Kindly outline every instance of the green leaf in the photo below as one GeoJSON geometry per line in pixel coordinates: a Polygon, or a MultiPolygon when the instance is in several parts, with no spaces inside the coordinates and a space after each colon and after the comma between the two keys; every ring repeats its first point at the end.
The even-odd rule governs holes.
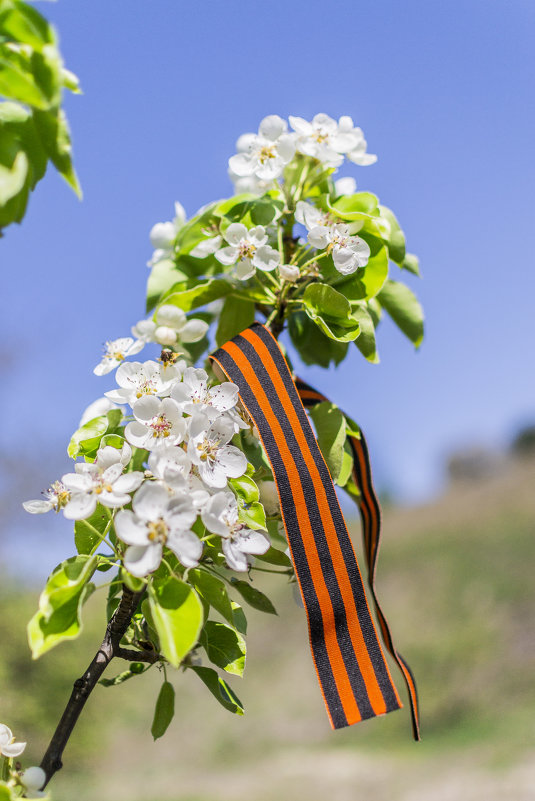
{"type": "Polygon", "coordinates": [[[99,503],[92,515],[88,519],[75,521],[74,530],[75,545],[79,554],[90,554],[93,549],[100,541],[98,534],[103,534],[110,519],[107,509],[99,503]]]}
{"type": "Polygon", "coordinates": [[[229,711],[240,716],[244,714],[244,708],[240,700],[229,686],[218,674],[214,669],[206,667],[194,666],[190,668],[200,678],[220,704],[229,711]]]}
{"type": "Polygon", "coordinates": [[[233,614],[233,620],[232,622],[235,629],[242,634],[246,636],[247,630],[247,620],[244,612],[242,607],[235,601],[231,601],[231,603],[233,614]]]}
{"type": "Polygon", "coordinates": [[[351,315],[351,306],[346,297],[328,284],[314,283],[307,287],[302,298],[306,313],[328,337],[340,342],[346,342],[354,340],[359,335],[359,326],[357,322],[351,315]]]}
{"type": "Polygon", "coordinates": [[[404,284],[388,280],[378,296],[378,300],[400,329],[417,347],[421,344],[424,333],[424,320],[423,309],[413,292],[404,284]]]}
{"type": "Polygon", "coordinates": [[[355,344],[368,361],[374,363],[378,363],[379,359],[376,348],[375,328],[373,320],[367,308],[363,305],[354,305],[352,311],[353,317],[358,321],[360,329],[359,337],[355,340],[355,344]]]}
{"type": "Polygon", "coordinates": [[[232,674],[242,676],[245,668],[246,652],[246,645],[243,636],[233,628],[223,623],[207,620],[201,635],[201,641],[210,660],[219,667],[232,674]]]}
{"type": "Polygon", "coordinates": [[[387,220],[389,232],[385,239],[388,249],[389,258],[399,265],[402,265],[406,255],[405,238],[404,234],[393,212],[387,207],[380,205],[379,208],[382,218],[387,220]]]}
{"type": "Polygon", "coordinates": [[[249,475],[244,475],[234,479],[229,479],[229,484],[234,491],[239,500],[246,504],[250,504],[259,501],[259,489],[255,481],[249,475]]]}
{"type": "Polygon", "coordinates": [[[289,331],[291,339],[305,365],[316,364],[327,369],[332,361],[336,366],[344,360],[348,350],[348,343],[339,342],[328,338],[304,312],[295,312],[290,316],[289,325],[289,331]]]}
{"type": "Polygon", "coordinates": [[[72,436],[67,449],[67,453],[71,458],[75,459],[80,455],[89,454],[95,452],[98,448],[101,440],[108,429],[108,419],[106,415],[103,415],[90,420],[77,430],[72,436]]]}
{"type": "Polygon", "coordinates": [[[45,151],[56,168],[76,194],[81,199],[83,194],[72,161],[72,149],[69,126],[65,113],[62,109],[49,112],[39,111],[35,112],[34,116],[36,128],[45,151]]]}
{"type": "Polygon", "coordinates": [[[266,553],[259,555],[255,555],[255,558],[260,561],[270,564],[287,568],[291,568],[292,563],[288,556],[284,552],[273,547],[271,547],[266,553]]]}
{"type": "Polygon", "coordinates": [[[84,602],[94,588],[88,583],[96,569],[98,562],[97,556],[80,555],[70,558],[58,565],[50,576],[39,600],[39,608],[28,624],[28,639],[34,660],[62,641],[78,637],[82,629],[81,609],[84,602]]]}
{"type": "Polygon", "coordinates": [[[331,209],[335,211],[340,218],[346,221],[353,221],[363,219],[363,215],[377,216],[378,198],[371,193],[365,192],[360,192],[355,194],[342,196],[331,204],[331,209]]]}
{"type": "Polygon", "coordinates": [[[419,261],[418,257],[416,255],[407,253],[403,262],[401,268],[409,271],[418,276],[420,276],[419,261]]]}
{"type": "Polygon", "coordinates": [[[231,584],[240,594],[249,605],[258,610],[267,613],[276,615],[277,613],[270,599],[263,593],[247,582],[233,578],[231,578],[231,584]]]}
{"type": "Polygon", "coordinates": [[[45,110],[50,107],[50,100],[44,90],[37,84],[28,55],[13,51],[6,45],[0,43],[0,95],[19,101],[29,106],[45,110]]]}
{"type": "Polygon", "coordinates": [[[347,439],[344,448],[341,467],[337,482],[338,486],[345,487],[351,475],[353,469],[354,463],[352,454],[349,449],[347,439]]]}
{"type": "Polygon", "coordinates": [[[186,583],[173,576],[165,579],[154,579],[148,587],[149,606],[153,622],[159,638],[161,652],[174,667],[178,667],[184,658],[196,644],[203,621],[203,609],[201,601],[193,589],[186,583]]]}
{"type": "Polygon", "coordinates": [[[247,328],[255,321],[255,306],[254,301],[232,295],[228,295],[225,300],[219,317],[219,321],[216,336],[216,342],[219,347],[247,328]]]}
{"type": "Polygon", "coordinates": [[[22,2],[11,3],[3,1],[0,5],[0,32],[14,41],[27,44],[39,51],[47,44],[55,44],[55,38],[53,29],[42,15],[32,7],[22,2]]]}
{"type": "Polygon", "coordinates": [[[318,443],[326,462],[334,482],[338,483],[342,467],[344,447],[346,436],[346,426],[345,417],[338,407],[326,401],[315,405],[310,410],[310,415],[314,422],[317,434],[318,443]]]}
{"type": "Polygon", "coordinates": [[[17,154],[10,168],[0,164],[0,206],[4,206],[8,201],[19,193],[24,188],[28,174],[29,166],[28,158],[25,152],[20,150],[17,154]]]}
{"type": "Polygon", "coordinates": [[[218,612],[231,624],[234,624],[233,610],[231,604],[224,582],[212,574],[201,568],[190,569],[188,573],[188,580],[194,587],[202,599],[212,606],[218,612]]]}
{"type": "Polygon", "coordinates": [[[147,284],[147,289],[146,310],[149,311],[157,304],[161,297],[171,289],[176,283],[187,281],[187,276],[177,268],[173,260],[168,258],[164,258],[157,262],[152,268],[147,284]]]}
{"type": "Polygon", "coordinates": [[[245,524],[248,528],[256,530],[267,530],[266,525],[266,519],[264,507],[260,502],[253,502],[246,507],[239,504],[239,518],[241,522],[245,524]]]}
{"type": "Polygon", "coordinates": [[[175,692],[173,685],[165,680],[160,690],[156,704],[153,722],[151,728],[151,733],[154,740],[158,739],[164,735],[174,716],[175,692]]]}
{"type": "Polygon", "coordinates": [[[161,305],[166,304],[174,305],[186,312],[197,308],[225,296],[232,291],[232,286],[227,280],[214,278],[200,283],[195,279],[177,283],[161,298],[161,305]]]}

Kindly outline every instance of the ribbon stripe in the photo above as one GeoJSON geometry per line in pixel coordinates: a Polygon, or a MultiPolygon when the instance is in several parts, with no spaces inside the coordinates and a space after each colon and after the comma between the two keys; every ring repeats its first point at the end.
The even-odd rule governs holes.
{"type": "Polygon", "coordinates": [[[287,365],[275,340],[264,326],[257,323],[220,348],[212,357],[229,379],[237,384],[242,402],[256,425],[272,467],[281,503],[281,510],[296,573],[307,614],[312,654],[327,709],[333,728],[338,728],[402,707],[401,702],[391,679],[368,605],[359,569],[333,483],[287,365]]]}
{"type": "MultiPolygon", "coordinates": [[[[413,674],[405,660],[395,648],[389,626],[378,601],[375,584],[377,561],[381,535],[381,509],[373,485],[369,453],[366,441],[361,430],[360,437],[348,437],[354,459],[353,478],[361,494],[358,504],[362,522],[364,548],[368,571],[368,581],[385,646],[396,662],[404,678],[409,695],[414,740],[420,740],[419,725],[419,705],[416,685],[413,674]]],[[[317,391],[300,379],[296,379],[296,387],[305,408],[328,400],[323,394],[317,391]]]]}

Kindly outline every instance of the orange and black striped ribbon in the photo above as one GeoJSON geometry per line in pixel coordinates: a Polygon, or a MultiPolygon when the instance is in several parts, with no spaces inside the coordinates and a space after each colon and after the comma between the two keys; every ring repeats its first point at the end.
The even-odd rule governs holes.
{"type": "MultiPolygon", "coordinates": [[[[360,493],[358,504],[362,522],[364,548],[368,571],[368,580],[383,638],[386,647],[397,663],[403,675],[408,691],[410,703],[414,740],[420,740],[419,727],[419,708],[417,690],[413,675],[407,663],[395,647],[389,626],[378,601],[375,584],[377,559],[381,534],[381,509],[374,489],[367,443],[361,430],[360,438],[353,436],[348,437],[353,457],[353,479],[360,493]]],[[[297,377],[296,386],[300,397],[305,407],[310,407],[329,399],[297,377]]]]}
{"type": "Polygon", "coordinates": [[[255,323],[210,356],[238,387],[241,400],[257,427],[274,474],[290,549],[307,616],[312,655],[332,727],[339,728],[400,708],[402,704],[392,680],[370,611],[356,558],[331,477],[283,355],[271,333],[259,323],[255,323]]]}

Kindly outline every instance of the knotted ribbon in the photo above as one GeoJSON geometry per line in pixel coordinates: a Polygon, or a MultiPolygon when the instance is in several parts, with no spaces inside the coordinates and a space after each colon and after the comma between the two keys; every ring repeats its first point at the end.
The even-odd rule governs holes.
{"type": "Polygon", "coordinates": [[[401,708],[402,704],[392,680],[370,611],[357,561],[332,480],[287,364],[277,342],[264,326],[256,323],[229,341],[211,356],[229,380],[238,386],[241,401],[256,425],[273,471],[291,555],[307,616],[312,655],[331,725],[335,729],[401,708]]]}

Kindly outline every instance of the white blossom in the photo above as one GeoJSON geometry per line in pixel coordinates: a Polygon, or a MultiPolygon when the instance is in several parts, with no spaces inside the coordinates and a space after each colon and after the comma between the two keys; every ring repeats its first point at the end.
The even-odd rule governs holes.
{"type": "Polygon", "coordinates": [[[204,369],[189,367],[184,371],[182,382],[174,384],[170,395],[180,406],[184,412],[190,415],[201,412],[205,414],[211,420],[234,407],[238,401],[238,387],[234,384],[226,381],[212,387],[208,387],[208,375],[204,369]]]}
{"type": "Polygon", "coordinates": [[[24,509],[31,514],[38,514],[45,513],[53,509],[57,512],[67,504],[71,496],[70,492],[61,481],[57,480],[48,489],[42,493],[44,498],[27,501],[22,504],[24,509]]]}
{"type": "Polygon", "coordinates": [[[193,567],[197,565],[202,554],[203,544],[190,528],[198,517],[191,501],[186,494],[170,496],[164,487],[154,482],[146,482],[135,495],[133,501],[133,511],[123,510],[118,513],[115,519],[115,527],[118,537],[129,546],[124,555],[124,567],[134,575],[140,577],[153,572],[161,562],[164,546],[172,550],[183,565],[187,567],[193,567]]]}
{"type": "Polygon", "coordinates": [[[155,319],[151,319],[139,321],[132,329],[132,333],[144,342],[156,342],[165,346],[175,346],[181,342],[188,343],[196,342],[203,338],[209,326],[206,322],[198,318],[188,319],[184,311],[171,304],[164,304],[157,309],[155,319]]]}
{"type": "Polygon", "coordinates": [[[151,259],[147,264],[148,267],[152,267],[158,262],[173,255],[173,250],[176,238],[179,231],[183,226],[186,220],[186,214],[182,205],[177,201],[175,204],[175,217],[173,221],[156,223],[152,228],[149,235],[152,246],[155,250],[151,259]]]}
{"type": "Polygon", "coordinates": [[[0,724],[0,754],[1,754],[9,759],[20,756],[26,748],[26,742],[16,742],[11,730],[6,724],[0,724]]]}
{"type": "Polygon", "coordinates": [[[308,241],[313,247],[326,250],[332,254],[334,265],[339,272],[345,275],[350,274],[367,264],[370,254],[369,244],[357,236],[351,233],[362,224],[358,222],[349,225],[342,223],[334,223],[331,216],[322,212],[311,204],[301,201],[297,204],[296,213],[296,219],[308,228],[308,241]]]}
{"type": "Polygon", "coordinates": [[[228,565],[236,571],[246,571],[248,567],[247,554],[256,555],[265,553],[270,548],[270,543],[266,535],[259,531],[247,528],[239,519],[239,512],[235,496],[228,492],[221,492],[212,496],[201,514],[201,518],[204,524],[209,531],[222,537],[222,546],[228,565]]]}
{"type": "Polygon", "coordinates": [[[142,472],[134,471],[123,474],[124,466],[120,461],[120,452],[116,449],[112,449],[117,451],[117,461],[104,468],[96,461],[92,463],[78,463],[75,467],[76,472],[64,475],[61,480],[63,484],[70,493],[70,498],[64,508],[64,516],[68,519],[81,520],[91,516],[99,503],[109,508],[119,508],[130,502],[130,493],[136,490],[141,484],[144,477],[142,472]]]}
{"type": "MultiPolygon", "coordinates": [[[[256,175],[238,176],[229,166],[228,174],[234,185],[234,190],[235,194],[240,194],[245,193],[259,196],[265,193],[272,185],[272,181],[266,181],[259,179],[256,175]]],[[[237,147],[239,151],[240,138],[237,143],[237,147]]]]}
{"type": "Polygon", "coordinates": [[[148,466],[150,471],[154,477],[162,482],[173,492],[178,490],[183,491],[187,489],[191,466],[191,462],[186,453],[182,448],[172,445],[166,445],[150,453],[148,461],[148,466]]]}
{"type": "Polygon", "coordinates": [[[218,261],[227,266],[236,265],[236,272],[239,279],[245,280],[253,276],[256,270],[271,271],[275,269],[280,261],[280,253],[267,244],[268,237],[263,226],[259,225],[248,230],[243,223],[232,223],[227,229],[223,236],[229,245],[216,251],[215,256],[218,261]]]}
{"type": "Polygon", "coordinates": [[[241,177],[254,176],[259,179],[266,181],[273,181],[281,175],[285,166],[289,163],[295,152],[294,137],[287,132],[287,122],[277,115],[271,115],[264,118],[261,122],[257,134],[244,134],[238,140],[236,145],[238,153],[229,159],[229,168],[234,175],[241,177]]]}
{"type": "Polygon", "coordinates": [[[317,159],[328,167],[336,168],[342,164],[345,154],[349,160],[362,166],[371,164],[376,161],[376,156],[366,153],[367,144],[361,129],[354,126],[353,121],[350,116],[341,116],[337,122],[326,114],[316,114],[311,123],[300,117],[290,116],[290,123],[296,134],[296,147],[299,152],[317,159]]]}
{"type": "Polygon", "coordinates": [[[226,487],[228,477],[235,478],[242,475],[247,467],[247,461],[245,455],[236,447],[228,444],[235,432],[233,421],[221,417],[210,423],[206,415],[199,414],[191,419],[189,430],[188,455],[192,462],[196,467],[203,482],[210,487],[221,488],[226,487]]]}
{"type": "Polygon", "coordinates": [[[350,195],[355,193],[357,188],[356,180],[352,176],[348,176],[337,179],[334,183],[335,194],[336,198],[342,195],[350,195]]]}
{"type": "Polygon", "coordinates": [[[298,280],[300,275],[299,267],[296,265],[285,264],[279,266],[279,271],[280,277],[284,280],[292,283],[298,280]]]}
{"type": "Polygon", "coordinates": [[[135,340],[129,337],[125,337],[110,341],[105,342],[105,352],[101,362],[93,370],[94,374],[100,376],[109,373],[119,365],[129,356],[135,355],[141,351],[145,343],[139,339],[135,340]]]}
{"type": "Polygon", "coordinates": [[[125,429],[125,436],[129,443],[140,448],[152,449],[164,445],[171,445],[181,443],[187,430],[187,424],[177,403],[170,398],[159,399],[154,396],[146,395],[134,403],[132,410],[136,421],[128,423],[125,429]]]}
{"type": "Polygon", "coordinates": [[[132,362],[121,364],[116,373],[116,378],[119,388],[105,393],[107,399],[121,403],[128,403],[132,405],[137,400],[145,395],[155,395],[161,397],[168,396],[174,383],[180,379],[181,370],[175,365],[163,371],[162,365],[150,360],[144,363],[132,362]]]}

